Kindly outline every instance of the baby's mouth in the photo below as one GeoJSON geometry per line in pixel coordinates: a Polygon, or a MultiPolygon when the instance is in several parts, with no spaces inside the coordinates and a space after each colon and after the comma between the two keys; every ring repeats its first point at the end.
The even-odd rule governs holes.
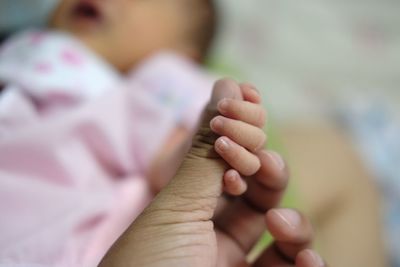
{"type": "Polygon", "coordinates": [[[85,21],[91,23],[96,23],[101,21],[102,19],[102,14],[100,8],[92,1],[84,0],[79,2],[76,6],[73,11],[73,17],[76,19],[85,21]]]}

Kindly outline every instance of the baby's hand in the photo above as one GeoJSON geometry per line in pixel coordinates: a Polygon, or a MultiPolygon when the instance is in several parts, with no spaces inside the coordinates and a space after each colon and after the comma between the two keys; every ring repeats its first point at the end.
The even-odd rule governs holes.
{"type": "Polygon", "coordinates": [[[224,174],[224,188],[227,193],[234,195],[241,195],[247,190],[247,184],[240,176],[252,176],[261,168],[260,160],[257,155],[265,146],[267,137],[263,129],[266,119],[266,112],[261,103],[261,99],[258,91],[252,86],[248,84],[242,84],[240,87],[242,92],[243,100],[227,99],[221,100],[218,104],[218,110],[221,115],[217,116],[211,120],[210,125],[211,129],[220,136],[215,143],[215,151],[233,168],[224,174]]]}
{"type": "Polygon", "coordinates": [[[270,266],[272,262],[280,266],[288,261],[296,262],[296,266],[325,266],[319,256],[313,251],[309,249],[312,245],[313,233],[312,228],[308,220],[295,211],[284,209],[277,209],[288,182],[288,172],[284,161],[279,154],[265,149],[266,141],[266,135],[263,130],[266,120],[266,111],[262,106],[259,92],[252,86],[247,84],[240,84],[243,100],[231,99],[224,99],[218,102],[218,110],[220,114],[210,122],[210,127],[217,134],[222,136],[215,141],[215,151],[230,165],[231,169],[225,172],[223,179],[225,192],[231,195],[240,196],[237,200],[230,205],[225,205],[215,217],[215,225],[221,229],[234,240],[236,240],[245,253],[249,253],[265,229],[265,225],[257,219],[264,216],[270,233],[274,239],[274,243],[266,249],[262,255],[257,260],[254,266],[270,266]],[[294,222],[288,223],[289,216],[294,222]],[[249,176],[245,181],[243,176],[249,176]]]}
{"type": "Polygon", "coordinates": [[[245,260],[265,229],[266,224],[275,241],[261,253],[252,266],[293,266],[304,267],[325,266],[317,254],[309,249],[312,242],[312,228],[308,220],[296,211],[284,209],[270,209],[277,207],[285,190],[289,176],[284,162],[278,154],[263,149],[266,137],[262,129],[265,119],[265,112],[261,106],[259,93],[247,85],[239,86],[232,80],[221,80],[215,84],[211,100],[205,111],[201,126],[193,141],[192,147],[175,176],[121,238],[106,257],[105,266],[114,261],[130,262],[133,266],[250,266],[245,260]],[[241,196],[232,201],[228,198],[221,197],[222,178],[224,178],[226,192],[241,196]],[[247,176],[248,191],[240,175],[247,176]],[[227,171],[227,162],[233,169],[227,171]],[[155,247],[154,240],[161,241],[155,247]],[[149,252],[142,248],[152,248],[149,252]]]}

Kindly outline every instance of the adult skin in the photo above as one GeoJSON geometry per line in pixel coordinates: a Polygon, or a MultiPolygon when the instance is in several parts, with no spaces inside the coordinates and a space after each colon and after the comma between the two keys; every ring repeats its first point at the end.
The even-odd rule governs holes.
{"type": "MultiPolygon", "coordinates": [[[[239,148],[233,144],[223,151],[218,148],[219,138],[214,138],[210,132],[210,119],[215,117],[218,104],[222,99],[240,99],[254,103],[260,102],[259,98],[252,94],[248,85],[239,85],[229,80],[223,80],[216,84],[212,98],[199,132],[194,139],[192,148],[176,175],[114,245],[101,262],[100,267],[142,266],[147,267],[169,266],[234,267],[276,267],[280,266],[317,267],[325,266],[319,255],[310,249],[313,237],[312,227],[307,219],[297,211],[286,209],[275,209],[279,204],[288,182],[288,171],[282,158],[273,151],[261,150],[254,153],[261,166],[247,181],[247,191],[235,197],[223,195],[223,182],[227,175],[235,170],[229,170],[225,162],[232,166],[232,159],[229,155],[239,155],[239,148]],[[267,226],[275,240],[254,263],[247,263],[246,257],[267,226]],[[225,161],[214,157],[216,151],[225,161]]],[[[241,168],[240,163],[235,162],[237,170],[241,168]]],[[[242,179],[237,172],[236,179],[242,179]]],[[[232,192],[236,190],[224,188],[232,192]]]]}

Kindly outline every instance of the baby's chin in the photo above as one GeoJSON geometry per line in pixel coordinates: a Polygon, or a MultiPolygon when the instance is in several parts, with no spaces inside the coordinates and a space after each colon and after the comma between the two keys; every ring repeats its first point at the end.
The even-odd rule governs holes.
{"type": "Polygon", "coordinates": [[[134,64],[129,62],[126,57],[123,62],[121,59],[120,53],[118,53],[118,49],[114,47],[106,42],[102,41],[105,37],[100,36],[94,33],[85,33],[82,32],[75,34],[75,37],[88,48],[94,53],[105,61],[117,70],[121,72],[127,71],[127,69],[134,67],[134,64]]]}
{"type": "Polygon", "coordinates": [[[130,71],[143,61],[157,53],[164,51],[169,51],[178,54],[200,64],[199,55],[194,51],[184,48],[184,46],[180,47],[163,47],[162,45],[151,47],[135,42],[128,42],[128,40],[119,40],[122,38],[118,38],[112,33],[100,28],[78,28],[68,24],[68,27],[58,27],[58,29],[67,32],[73,36],[94,53],[121,73],[126,73],[130,71]]]}
{"type": "Polygon", "coordinates": [[[118,70],[120,70],[120,66],[117,59],[115,50],[117,50],[106,41],[104,40],[108,39],[101,34],[94,31],[87,31],[81,29],[77,30],[73,28],[55,28],[56,30],[60,30],[70,35],[77,40],[82,44],[87,47],[90,51],[102,59],[108,64],[114,67],[118,70]]]}

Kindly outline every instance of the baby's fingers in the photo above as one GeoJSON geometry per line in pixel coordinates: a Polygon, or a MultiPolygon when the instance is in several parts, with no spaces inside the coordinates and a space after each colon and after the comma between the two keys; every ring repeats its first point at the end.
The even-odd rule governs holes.
{"type": "Polygon", "coordinates": [[[295,262],[295,267],[325,267],[324,263],[316,253],[309,249],[313,240],[313,232],[312,227],[308,219],[302,214],[294,210],[288,209],[273,209],[268,212],[265,217],[268,229],[274,240],[274,241],[256,261],[252,266],[255,267],[278,266],[293,266],[295,262]]]}
{"type": "Polygon", "coordinates": [[[224,185],[224,191],[229,194],[233,196],[239,196],[243,194],[247,189],[247,184],[241,176],[236,170],[232,169],[225,172],[223,179],[224,185]]]}
{"type": "Polygon", "coordinates": [[[265,125],[266,119],[266,111],[260,104],[250,103],[252,102],[230,99],[222,99],[218,104],[218,111],[223,115],[232,119],[239,120],[248,123],[257,127],[261,128],[265,125]]]}
{"type": "Polygon", "coordinates": [[[259,158],[255,155],[249,152],[248,150],[234,142],[229,138],[224,136],[217,139],[215,143],[215,150],[232,168],[236,170],[240,173],[245,176],[250,176],[255,174],[259,170],[260,166],[260,162],[259,158]]]}
{"type": "Polygon", "coordinates": [[[261,96],[259,92],[254,85],[253,85],[249,83],[243,83],[239,85],[243,96],[244,100],[247,101],[258,104],[262,103],[261,102],[261,96]]]}
{"type": "Polygon", "coordinates": [[[263,130],[254,126],[241,121],[231,119],[221,116],[217,116],[211,121],[210,126],[213,131],[219,135],[228,137],[238,144],[244,147],[252,152],[256,152],[263,148],[265,144],[266,140],[266,136],[263,130]]]}
{"type": "Polygon", "coordinates": [[[295,259],[299,252],[310,247],[313,240],[313,230],[309,220],[302,214],[292,209],[273,209],[268,212],[266,216],[267,228],[275,240],[275,244],[280,253],[290,259],[295,259]]]}

